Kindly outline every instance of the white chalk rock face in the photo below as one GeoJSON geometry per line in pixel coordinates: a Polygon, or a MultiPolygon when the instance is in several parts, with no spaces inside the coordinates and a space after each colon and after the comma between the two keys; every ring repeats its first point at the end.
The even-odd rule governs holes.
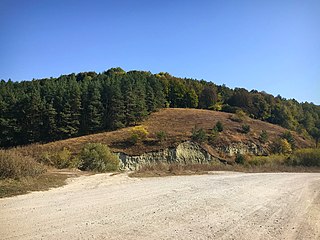
{"type": "Polygon", "coordinates": [[[207,163],[211,161],[212,159],[211,155],[209,154],[197,144],[189,141],[179,144],[176,150],[176,161],[174,162],[186,164],[189,163],[207,163]]]}
{"type": "Polygon", "coordinates": [[[118,153],[119,158],[121,161],[121,168],[125,170],[133,170],[137,169],[144,164],[161,162],[166,163],[179,163],[183,164],[192,163],[208,163],[212,161],[219,161],[213,157],[202,148],[196,143],[189,141],[187,141],[180,144],[175,148],[168,148],[154,152],[145,153],[141,155],[135,156],[131,156],[124,153],[118,153]]]}

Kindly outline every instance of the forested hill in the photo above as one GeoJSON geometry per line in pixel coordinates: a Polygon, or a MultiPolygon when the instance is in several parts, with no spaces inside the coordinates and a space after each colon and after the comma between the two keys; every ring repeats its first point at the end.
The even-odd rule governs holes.
{"type": "Polygon", "coordinates": [[[311,103],[299,103],[294,100],[287,100],[279,96],[275,97],[264,92],[250,91],[241,88],[231,89],[223,85],[219,86],[202,80],[176,78],[167,73],[152,74],[144,71],[132,71],[126,72],[120,68],[112,68],[102,73],[88,72],[76,74],[64,75],[57,78],[43,79],[19,82],[5,81],[0,81],[0,147],[6,147],[27,144],[35,142],[46,142],[115,129],[136,124],[143,119],[150,113],[164,107],[183,108],[198,108],[229,112],[243,111],[253,118],[273,123],[298,132],[307,137],[311,136],[319,141],[320,133],[320,107],[311,103]]]}

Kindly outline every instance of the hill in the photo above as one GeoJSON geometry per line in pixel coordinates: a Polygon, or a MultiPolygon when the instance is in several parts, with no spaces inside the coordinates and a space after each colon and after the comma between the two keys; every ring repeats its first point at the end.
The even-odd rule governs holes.
{"type": "Polygon", "coordinates": [[[300,103],[293,99],[286,100],[280,96],[275,97],[267,93],[254,90],[249,91],[242,88],[231,89],[223,85],[219,85],[201,80],[174,77],[167,73],[154,74],[144,71],[125,71],[120,68],[113,68],[101,73],[89,72],[65,75],[55,78],[37,79],[30,81],[17,82],[9,81],[0,81],[0,147],[9,147],[25,145],[38,142],[50,142],[133,126],[142,121],[152,113],[163,108],[183,108],[206,109],[234,113],[241,110],[252,118],[279,125],[290,130],[298,132],[306,137],[313,137],[316,142],[320,140],[320,107],[311,103],[300,103]]]}
{"type": "MultiPolygon", "coordinates": [[[[213,143],[203,143],[202,146],[213,155],[218,155],[225,158],[234,158],[225,151],[227,147],[234,146],[234,147],[255,145],[269,151],[272,144],[281,137],[283,133],[288,132],[285,128],[258,120],[246,118],[241,122],[237,121],[237,115],[230,113],[206,110],[194,109],[168,108],[158,111],[152,114],[144,121],[140,125],[144,127],[149,133],[145,141],[135,144],[130,143],[131,130],[133,127],[123,128],[115,131],[93,134],[85,136],[67,139],[45,144],[32,144],[18,149],[26,154],[30,154],[37,158],[42,153],[46,151],[53,152],[58,151],[66,147],[75,153],[79,152],[86,143],[93,143],[97,142],[106,144],[115,152],[122,152],[131,155],[140,155],[146,152],[157,151],[161,149],[177,146],[180,143],[191,139],[192,133],[192,129],[196,126],[203,129],[209,134],[219,120],[223,125],[224,129],[213,143]],[[157,141],[156,133],[163,130],[167,135],[167,139],[161,143],[157,141]],[[260,134],[263,130],[267,132],[268,138],[268,142],[262,143],[259,138],[260,134]],[[242,125],[250,125],[250,131],[246,135],[242,130],[242,125]]],[[[295,142],[296,148],[302,148],[312,146],[312,140],[304,138],[296,133],[292,132],[295,142]]]]}

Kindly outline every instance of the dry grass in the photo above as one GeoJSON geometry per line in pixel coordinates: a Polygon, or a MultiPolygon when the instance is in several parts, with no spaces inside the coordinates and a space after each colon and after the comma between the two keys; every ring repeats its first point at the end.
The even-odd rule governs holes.
{"type": "Polygon", "coordinates": [[[250,173],[275,172],[320,172],[320,168],[313,167],[291,166],[284,165],[278,164],[254,165],[248,165],[250,164],[243,165],[233,164],[235,165],[213,164],[188,164],[184,165],[180,164],[170,164],[159,163],[155,164],[150,164],[142,166],[141,168],[129,174],[130,177],[160,177],[169,176],[190,175],[194,175],[207,174],[213,171],[230,171],[250,173]]]}
{"type": "MultiPolygon", "coordinates": [[[[130,143],[131,127],[118,130],[117,131],[100,133],[44,144],[36,144],[20,148],[19,151],[26,155],[30,155],[36,158],[44,151],[53,152],[59,151],[66,147],[70,149],[74,153],[79,153],[83,146],[87,143],[102,143],[107,145],[115,152],[123,152],[130,155],[139,155],[146,152],[156,151],[165,148],[175,146],[181,142],[186,140],[190,140],[192,129],[196,126],[204,129],[208,134],[219,120],[224,126],[224,131],[220,133],[215,145],[219,146],[228,144],[232,142],[250,142],[259,143],[259,136],[262,130],[266,130],[269,136],[267,144],[273,141],[287,130],[279,126],[248,118],[241,123],[230,120],[234,114],[207,110],[170,108],[163,109],[158,112],[151,114],[148,119],[141,124],[149,133],[147,140],[134,145],[130,143]],[[241,134],[241,124],[249,124],[251,131],[247,134],[241,134]],[[160,143],[157,138],[157,132],[162,131],[166,133],[166,140],[160,143]]],[[[311,141],[303,138],[294,133],[295,140],[298,148],[310,147],[312,145],[311,141]]]]}
{"type": "Polygon", "coordinates": [[[0,179],[8,179],[6,178],[14,179],[18,179],[26,177],[34,177],[39,175],[45,172],[46,168],[41,164],[37,162],[30,156],[24,156],[20,153],[14,149],[10,150],[0,150],[0,179]]]}
{"type": "Polygon", "coordinates": [[[0,180],[0,198],[8,197],[18,195],[25,194],[32,191],[42,191],[50,189],[56,187],[62,186],[66,183],[65,180],[71,177],[75,177],[85,174],[80,172],[64,171],[52,171],[52,170],[36,177],[28,177],[22,178],[18,180],[10,179],[0,180]]]}
{"type": "Polygon", "coordinates": [[[232,170],[232,166],[228,165],[218,164],[173,164],[161,163],[157,163],[155,164],[151,164],[145,165],[140,168],[134,172],[129,174],[130,177],[157,177],[162,176],[185,175],[206,174],[210,171],[223,171],[227,170],[231,171],[232,170]]]}

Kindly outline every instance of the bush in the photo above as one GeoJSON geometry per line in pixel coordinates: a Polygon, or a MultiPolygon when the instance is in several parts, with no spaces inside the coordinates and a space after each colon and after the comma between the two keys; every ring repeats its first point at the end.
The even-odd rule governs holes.
{"type": "Polygon", "coordinates": [[[292,151],[291,146],[287,140],[285,139],[278,139],[271,145],[271,149],[272,153],[277,154],[283,154],[287,155],[291,153],[292,151]]]}
{"type": "Polygon", "coordinates": [[[161,143],[166,140],[167,136],[167,133],[164,131],[160,131],[156,133],[156,136],[159,142],[161,143]]]}
{"type": "Polygon", "coordinates": [[[310,148],[308,149],[300,149],[296,151],[288,158],[287,163],[289,165],[299,166],[316,167],[320,167],[320,149],[314,149],[310,148]]]}
{"type": "Polygon", "coordinates": [[[206,133],[204,129],[203,128],[199,128],[195,127],[192,130],[192,140],[196,142],[201,143],[205,142],[207,139],[206,133]]]}
{"type": "Polygon", "coordinates": [[[47,165],[53,166],[59,169],[66,168],[77,168],[79,164],[79,159],[75,157],[73,157],[71,151],[64,147],[63,149],[58,152],[54,153],[46,152],[43,153],[40,159],[41,162],[47,165]]]}
{"type": "Polygon", "coordinates": [[[89,170],[99,172],[103,172],[114,171],[118,170],[120,162],[118,157],[110,151],[110,150],[107,146],[100,143],[90,143],[85,145],[79,156],[80,162],[80,166],[78,167],[82,170],[89,170]]]}
{"type": "Polygon", "coordinates": [[[215,142],[217,139],[219,135],[219,132],[215,129],[214,128],[208,136],[208,140],[211,144],[215,143],[215,142]]]}
{"type": "Polygon", "coordinates": [[[31,157],[27,156],[24,156],[14,150],[0,150],[0,179],[10,178],[15,179],[19,179],[25,177],[33,177],[41,174],[45,172],[46,170],[44,166],[37,162],[31,157]]]}
{"type": "Polygon", "coordinates": [[[266,130],[262,130],[260,134],[259,139],[261,143],[266,143],[267,142],[269,137],[267,131],[266,130]]]}
{"type": "Polygon", "coordinates": [[[282,155],[271,155],[267,156],[254,156],[250,157],[247,161],[247,164],[251,166],[276,166],[283,165],[283,164],[286,160],[286,156],[282,155]]]}
{"type": "Polygon", "coordinates": [[[250,132],[250,125],[245,124],[241,126],[242,131],[245,135],[246,134],[250,132]]]}
{"type": "Polygon", "coordinates": [[[246,162],[246,158],[245,155],[238,153],[237,154],[235,160],[236,163],[239,164],[244,164],[246,162]]]}
{"type": "Polygon", "coordinates": [[[218,121],[215,126],[214,128],[217,132],[221,132],[225,129],[224,128],[223,124],[219,121],[218,121]]]}
{"type": "Polygon", "coordinates": [[[296,146],[295,140],[291,132],[289,131],[284,132],[281,136],[281,138],[286,139],[290,145],[292,150],[293,150],[297,147],[296,146]]]}
{"type": "Polygon", "coordinates": [[[237,122],[242,122],[246,120],[247,118],[247,117],[246,113],[242,110],[237,110],[236,112],[230,119],[237,122]]]}
{"type": "Polygon", "coordinates": [[[138,143],[137,142],[145,140],[148,134],[149,134],[147,130],[142,126],[137,126],[133,128],[132,127],[131,132],[130,141],[134,144],[138,143]]]}

